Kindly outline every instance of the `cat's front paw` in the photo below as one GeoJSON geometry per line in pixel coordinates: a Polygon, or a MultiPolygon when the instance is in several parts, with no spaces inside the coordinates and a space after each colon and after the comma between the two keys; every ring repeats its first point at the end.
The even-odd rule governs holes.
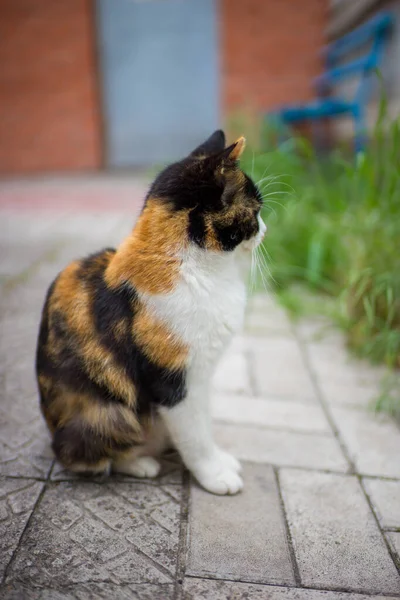
{"type": "Polygon", "coordinates": [[[233,495],[239,492],[243,489],[243,481],[236,471],[235,469],[229,468],[224,460],[220,460],[220,455],[218,459],[206,461],[204,463],[200,463],[192,472],[202,487],[204,487],[209,492],[220,495],[233,495]]]}
{"type": "Polygon", "coordinates": [[[227,468],[236,472],[236,473],[240,473],[242,471],[242,467],[240,463],[234,456],[222,449],[216,446],[216,453],[220,461],[225,464],[227,468]]]}

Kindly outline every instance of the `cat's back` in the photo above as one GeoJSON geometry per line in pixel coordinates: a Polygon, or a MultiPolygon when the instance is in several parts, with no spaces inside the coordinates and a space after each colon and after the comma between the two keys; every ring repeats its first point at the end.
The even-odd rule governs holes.
{"type": "Polygon", "coordinates": [[[85,258],[73,261],[59,274],[50,286],[47,294],[42,315],[42,322],[41,326],[55,324],[62,321],[68,322],[75,330],[83,335],[91,320],[94,305],[104,293],[106,286],[104,280],[104,273],[110,261],[115,254],[115,249],[107,248],[85,258]]]}
{"type": "Polygon", "coordinates": [[[107,267],[116,252],[113,248],[107,248],[99,252],[83,259],[72,262],[58,275],[48,290],[42,313],[36,356],[36,369],[41,387],[42,399],[46,388],[50,389],[50,381],[76,389],[83,384],[83,374],[90,374],[95,379],[100,379],[100,370],[115,360],[111,345],[119,334],[120,322],[129,311],[128,303],[106,285],[104,275],[107,267]]]}

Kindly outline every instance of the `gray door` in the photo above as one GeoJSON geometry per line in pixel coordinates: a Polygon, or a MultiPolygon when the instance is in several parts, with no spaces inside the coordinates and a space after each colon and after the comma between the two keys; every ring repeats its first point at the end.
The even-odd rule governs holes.
{"type": "Polygon", "coordinates": [[[107,161],[110,166],[129,166],[162,163],[181,157],[218,127],[219,107],[217,37],[217,18],[214,0],[98,0],[98,16],[100,59],[106,132],[107,161]]]}

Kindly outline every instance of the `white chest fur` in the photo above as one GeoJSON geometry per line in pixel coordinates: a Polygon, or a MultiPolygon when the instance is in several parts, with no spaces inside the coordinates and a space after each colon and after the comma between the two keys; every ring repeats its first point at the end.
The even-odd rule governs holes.
{"type": "Polygon", "coordinates": [[[200,377],[204,379],[210,376],[220,356],[232,337],[242,325],[246,298],[246,288],[239,269],[235,253],[226,253],[222,254],[205,251],[197,247],[192,247],[184,254],[179,283],[170,294],[146,296],[143,299],[156,316],[164,322],[190,348],[188,369],[190,379],[200,377]]]}

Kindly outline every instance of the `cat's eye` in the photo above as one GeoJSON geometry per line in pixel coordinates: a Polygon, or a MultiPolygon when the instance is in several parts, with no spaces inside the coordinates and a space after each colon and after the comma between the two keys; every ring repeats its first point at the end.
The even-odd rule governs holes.
{"type": "Polygon", "coordinates": [[[231,240],[235,240],[236,238],[236,233],[232,233],[230,236],[231,240]]]}

